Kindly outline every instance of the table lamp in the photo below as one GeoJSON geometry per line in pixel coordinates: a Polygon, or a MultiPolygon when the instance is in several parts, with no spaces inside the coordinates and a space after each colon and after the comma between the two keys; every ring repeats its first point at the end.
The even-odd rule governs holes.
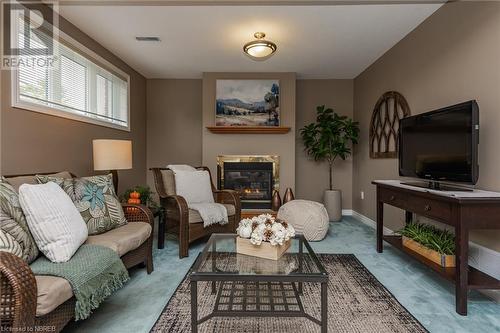
{"type": "Polygon", "coordinates": [[[108,171],[112,174],[115,193],[118,193],[118,174],[117,170],[121,170],[132,169],[132,141],[128,140],[119,140],[97,139],[93,141],[93,155],[94,171],[108,171]]]}

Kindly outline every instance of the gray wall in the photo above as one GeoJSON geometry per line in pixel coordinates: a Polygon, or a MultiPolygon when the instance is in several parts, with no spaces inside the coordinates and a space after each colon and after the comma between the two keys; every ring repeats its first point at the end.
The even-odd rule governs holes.
{"type": "MultiPolygon", "coordinates": [[[[165,167],[169,164],[186,164],[198,166],[202,164],[202,80],[155,79],[147,81],[147,163],[148,169],[152,167],[165,167]]],[[[148,183],[153,187],[152,174],[148,170],[148,183]]]]}
{"type": "Polygon", "coordinates": [[[0,170],[2,175],[68,170],[78,175],[83,176],[93,174],[92,147],[92,139],[100,138],[105,139],[131,139],[133,143],[133,170],[119,171],[120,191],[137,184],[144,184],[146,179],[146,81],[144,77],[135,71],[124,62],[70,23],[60,18],[60,28],[72,37],[122,70],[130,75],[130,95],[131,131],[129,132],[62,118],[11,107],[10,88],[11,90],[10,71],[1,70],[0,123],[0,140],[1,144],[0,153],[0,170]]]}
{"type": "MultiPolygon", "coordinates": [[[[394,90],[401,92],[407,99],[413,114],[420,113],[471,99],[477,99],[480,109],[480,141],[479,154],[480,174],[478,188],[500,191],[500,179],[498,169],[500,158],[498,151],[500,114],[500,2],[453,2],[446,4],[373,64],[354,80],[354,118],[361,123],[362,133],[361,142],[356,148],[354,158],[353,189],[353,209],[375,220],[375,188],[370,182],[375,179],[398,179],[397,159],[369,159],[368,135],[371,112],[379,96],[385,91],[394,90]],[[360,191],[365,191],[365,200],[360,199],[360,191]]],[[[471,240],[500,252],[500,231],[482,231],[472,233],[471,240]]],[[[386,216],[388,226],[393,230],[402,227],[403,216],[400,211],[390,209],[386,216]]]]}
{"type": "MultiPolygon", "coordinates": [[[[316,120],[316,106],[323,105],[333,108],[336,113],[353,118],[353,80],[298,80],[297,85],[296,138],[297,136],[296,159],[296,197],[313,200],[321,202],[324,189],[328,189],[328,164],[325,162],[316,162],[308,157],[304,151],[304,147],[300,138],[299,130],[306,125],[316,120]]],[[[342,190],[343,209],[352,209],[352,158],[349,158],[344,161],[340,159],[335,162],[334,167],[334,175],[333,179],[334,187],[342,190]]]]}

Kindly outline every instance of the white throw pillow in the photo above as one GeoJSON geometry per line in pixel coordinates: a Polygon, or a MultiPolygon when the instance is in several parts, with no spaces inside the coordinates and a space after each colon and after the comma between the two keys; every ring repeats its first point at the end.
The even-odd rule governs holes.
{"type": "Polygon", "coordinates": [[[66,194],[62,188],[53,182],[50,182],[45,184],[35,185],[24,184],[19,187],[19,197],[20,203],[26,217],[29,228],[37,245],[40,250],[47,258],[53,262],[64,262],[68,261],[88,237],[88,229],[83,219],[70,197],[66,194]]]}
{"type": "Polygon", "coordinates": [[[204,170],[200,171],[179,171],[175,172],[175,178],[176,194],[185,198],[188,204],[191,203],[213,203],[214,201],[209,172],[204,170]]]}

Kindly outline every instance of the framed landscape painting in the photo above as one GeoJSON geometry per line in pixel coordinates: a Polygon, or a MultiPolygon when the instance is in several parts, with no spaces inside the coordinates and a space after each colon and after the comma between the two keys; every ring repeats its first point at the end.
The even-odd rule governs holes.
{"type": "Polygon", "coordinates": [[[279,80],[264,79],[260,80],[249,79],[239,80],[221,79],[216,81],[216,126],[221,126],[225,127],[234,126],[269,127],[280,126],[280,89],[279,80]]]}

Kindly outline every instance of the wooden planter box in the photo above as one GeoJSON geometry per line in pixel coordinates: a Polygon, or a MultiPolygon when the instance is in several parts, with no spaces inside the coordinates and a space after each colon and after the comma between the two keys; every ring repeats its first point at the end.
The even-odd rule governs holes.
{"type": "Polygon", "coordinates": [[[268,242],[262,242],[261,245],[253,245],[250,241],[250,239],[245,239],[237,236],[236,241],[236,253],[243,254],[262,258],[274,260],[278,260],[287,250],[291,244],[290,240],[286,242],[282,245],[273,246],[268,242]]]}
{"type": "Polygon", "coordinates": [[[455,267],[455,255],[445,255],[441,254],[434,250],[430,249],[415,241],[402,235],[402,242],[403,246],[419,254],[435,263],[444,267],[455,267]]]}

